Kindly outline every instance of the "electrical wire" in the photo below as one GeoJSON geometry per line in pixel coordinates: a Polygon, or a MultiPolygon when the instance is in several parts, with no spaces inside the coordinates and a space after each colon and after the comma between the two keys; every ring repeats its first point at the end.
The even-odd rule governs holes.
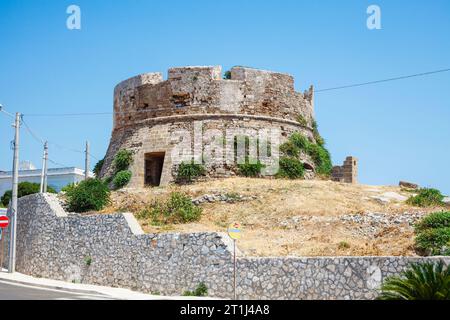
{"type": "Polygon", "coordinates": [[[88,116],[107,115],[111,115],[115,113],[109,112],[95,112],[93,113],[57,113],[53,114],[49,113],[43,114],[26,114],[26,116],[31,117],[69,117],[84,116],[88,116]]]}
{"type": "Polygon", "coordinates": [[[21,121],[25,128],[30,134],[33,138],[41,144],[45,144],[45,140],[41,138],[32,130],[31,129],[28,125],[24,120],[22,116],[22,118],[21,121]]]}
{"type": "MultiPolygon", "coordinates": [[[[76,153],[85,154],[85,151],[83,151],[63,146],[53,142],[49,141],[46,140],[42,138],[32,130],[25,120],[22,117],[21,121],[25,128],[36,141],[43,145],[44,145],[46,141],[49,145],[52,145],[56,147],[61,150],[71,151],[72,152],[76,153]]],[[[94,154],[89,153],[88,155],[94,159],[98,161],[98,158],[93,155],[94,154]]]]}
{"type": "Polygon", "coordinates": [[[375,84],[386,82],[395,81],[410,78],[424,76],[433,74],[446,72],[450,71],[450,68],[446,69],[443,69],[434,71],[426,72],[415,74],[391,78],[379,80],[367,82],[355,84],[341,86],[323,89],[319,90],[315,90],[316,93],[338,90],[349,88],[357,87],[375,84]]]}
{"type": "MultiPolygon", "coordinates": [[[[425,76],[439,73],[448,72],[450,71],[450,67],[445,69],[435,70],[433,71],[425,72],[402,76],[372,81],[340,86],[322,89],[315,90],[315,93],[319,93],[332,91],[364,86],[387,82],[401,80],[410,78],[417,77],[425,76]]],[[[82,113],[56,113],[26,114],[27,116],[32,117],[67,117],[88,116],[111,115],[123,115],[141,113],[156,112],[160,110],[165,110],[162,108],[151,108],[153,109],[139,110],[128,111],[112,112],[104,112],[82,113]]]]}
{"type": "Polygon", "coordinates": [[[14,119],[15,118],[14,115],[6,111],[3,106],[0,106],[0,112],[1,112],[10,117],[14,119]]]}
{"type": "MultiPolygon", "coordinates": [[[[20,121],[26,130],[32,137],[34,139],[40,144],[44,145],[46,142],[49,144],[56,146],[57,148],[66,150],[83,154],[85,154],[85,152],[80,150],[70,148],[51,142],[47,141],[41,137],[35,132],[34,132],[24,119],[24,118],[22,113],[20,121]]],[[[60,167],[70,167],[70,166],[57,162],[49,158],[48,157],[48,161],[53,164],[60,167]]],[[[10,117],[15,118],[13,117],[15,116],[8,112],[2,107],[0,107],[0,112],[5,114],[10,117]]],[[[90,153],[88,155],[93,158],[97,160],[99,159],[90,153]]]]}
{"type": "Polygon", "coordinates": [[[49,158],[47,160],[53,164],[57,166],[65,168],[70,167],[70,166],[63,164],[57,162],[49,158]]]}

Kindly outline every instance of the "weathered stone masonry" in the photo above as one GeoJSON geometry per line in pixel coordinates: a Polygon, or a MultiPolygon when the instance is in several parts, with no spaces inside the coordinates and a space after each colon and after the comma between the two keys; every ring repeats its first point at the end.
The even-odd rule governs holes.
{"type": "MultiPolygon", "coordinates": [[[[211,296],[232,298],[232,245],[226,235],[217,233],[169,234],[144,234],[131,214],[94,215],[86,216],[65,213],[55,196],[48,194],[36,194],[19,199],[18,213],[17,271],[35,276],[109,286],[118,286],[150,293],[157,292],[168,295],[179,295],[185,290],[192,290],[201,282],[206,283],[211,296]]],[[[243,299],[371,299],[377,296],[377,289],[384,278],[398,273],[411,262],[444,260],[449,265],[450,257],[423,258],[413,257],[297,257],[250,258],[241,257],[238,261],[238,298],[243,299]]]]}
{"type": "Polygon", "coordinates": [[[339,182],[350,183],[354,184],[358,183],[357,179],[358,173],[358,159],[354,157],[350,156],[348,157],[347,157],[342,166],[335,166],[332,168],[332,172],[331,179],[334,181],[339,182]]]}
{"type": "MultiPolygon", "coordinates": [[[[146,182],[147,167],[152,166],[149,161],[162,161],[160,185],[166,185],[174,179],[174,167],[170,155],[177,141],[173,139],[173,133],[179,129],[186,129],[193,135],[195,121],[202,122],[203,130],[216,129],[225,135],[226,129],[278,129],[281,133],[281,139],[286,140],[288,136],[294,132],[300,132],[314,141],[312,126],[314,115],[313,88],[302,94],[294,90],[294,79],[291,75],[241,67],[231,68],[231,79],[225,80],[221,78],[221,66],[213,67],[193,67],[171,68],[168,73],[168,79],[164,81],[161,73],[148,73],[131,78],[117,85],[114,91],[114,123],[112,135],[101,176],[105,177],[112,174],[112,164],[114,156],[120,148],[133,151],[134,161],[131,170],[133,174],[130,186],[135,187],[143,186],[146,182]],[[300,116],[306,120],[306,126],[298,121],[300,116]]],[[[208,176],[222,177],[235,174],[235,167],[228,165],[207,165],[208,176]]],[[[203,139],[203,148],[208,148],[213,142],[203,139]]],[[[224,153],[228,153],[234,145],[227,142],[224,153]]],[[[311,165],[312,161],[305,157],[304,161],[311,165]]]]}

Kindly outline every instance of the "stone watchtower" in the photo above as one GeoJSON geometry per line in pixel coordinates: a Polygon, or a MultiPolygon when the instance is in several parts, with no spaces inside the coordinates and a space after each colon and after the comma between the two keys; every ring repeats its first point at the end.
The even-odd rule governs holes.
{"type": "MultiPolygon", "coordinates": [[[[177,166],[172,161],[171,153],[178,142],[183,138],[176,135],[177,131],[184,130],[194,135],[195,126],[200,122],[203,131],[210,130],[220,133],[230,129],[252,129],[256,130],[273,128],[281,131],[281,138],[285,140],[294,132],[300,132],[314,142],[312,124],[314,119],[312,87],[303,94],[294,90],[294,80],[291,75],[242,67],[231,68],[229,79],[223,79],[221,66],[201,66],[199,67],[183,67],[169,69],[167,80],[163,80],[162,73],[147,73],[126,80],[117,85],[114,91],[114,122],[111,140],[100,176],[105,177],[112,175],[114,155],[121,149],[127,149],[133,151],[132,177],[130,185],[136,187],[147,185],[165,185],[175,179],[177,166]]],[[[222,177],[233,175],[236,167],[229,164],[222,165],[205,163],[208,176],[222,177]]],[[[208,137],[202,137],[200,142],[193,139],[193,147],[200,145],[205,149],[212,143],[208,137]]]]}

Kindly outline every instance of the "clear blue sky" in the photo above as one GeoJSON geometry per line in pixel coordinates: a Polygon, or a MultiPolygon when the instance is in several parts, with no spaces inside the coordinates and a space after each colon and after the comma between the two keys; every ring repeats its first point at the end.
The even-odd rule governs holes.
{"type": "MultiPolygon", "coordinates": [[[[71,0],[23,1],[1,0],[0,5],[0,102],[10,111],[24,112],[27,123],[40,135],[56,143],[75,149],[83,149],[85,139],[91,140],[93,154],[102,158],[108,145],[112,124],[111,115],[84,117],[26,117],[29,113],[111,112],[113,87],[119,82],[133,75],[154,71],[165,71],[172,66],[197,65],[222,65],[225,70],[234,65],[244,65],[290,73],[295,77],[297,90],[304,90],[312,83],[319,89],[428,71],[450,67],[450,4],[449,0],[381,1],[377,0],[317,1],[172,1],[129,0],[115,1],[71,0]],[[369,4],[378,4],[382,11],[382,30],[367,30],[366,25],[366,10],[369,4]],[[71,4],[80,5],[82,13],[82,29],[71,31],[66,28],[66,8],[71,4]]],[[[360,158],[360,182],[370,184],[397,184],[401,178],[439,189],[450,194],[449,160],[450,156],[450,72],[430,76],[324,93],[316,95],[316,113],[321,132],[326,139],[335,164],[340,164],[348,154],[360,158]]],[[[12,155],[9,143],[13,136],[10,119],[0,114],[0,169],[10,170],[12,155]]],[[[23,129],[20,159],[31,160],[40,168],[42,147],[23,129]]],[[[50,158],[62,164],[83,167],[83,155],[50,147],[50,158]]]]}

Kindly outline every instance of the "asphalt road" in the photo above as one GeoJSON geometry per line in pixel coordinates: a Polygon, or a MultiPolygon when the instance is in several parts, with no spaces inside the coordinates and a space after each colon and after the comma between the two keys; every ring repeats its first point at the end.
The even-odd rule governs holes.
{"type": "Polygon", "coordinates": [[[79,293],[70,292],[62,290],[47,289],[25,285],[19,284],[15,284],[7,282],[0,281],[0,300],[112,300],[105,296],[100,295],[79,293]]]}

